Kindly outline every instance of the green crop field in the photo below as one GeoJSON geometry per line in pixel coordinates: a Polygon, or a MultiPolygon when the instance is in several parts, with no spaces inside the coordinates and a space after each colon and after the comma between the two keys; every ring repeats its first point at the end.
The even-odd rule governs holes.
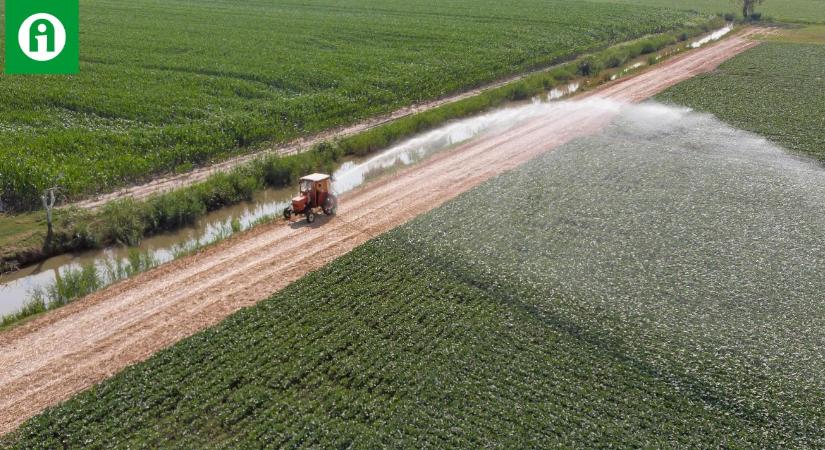
{"type": "Polygon", "coordinates": [[[244,447],[469,448],[609,447],[676,448],[822,447],[825,443],[825,389],[821,331],[825,325],[824,280],[825,190],[822,169],[789,158],[779,150],[705,115],[648,105],[637,107],[605,134],[573,143],[493,180],[399,229],[373,240],[254,307],[242,311],[217,326],[180,343],[30,421],[0,444],[13,448],[118,447],[240,448],[244,447]],[[513,198],[529,199],[529,205],[513,208],[513,198]]]}
{"type": "Polygon", "coordinates": [[[768,42],[739,56],[723,65],[715,72],[686,81],[659,95],[660,100],[681,104],[712,113],[736,127],[757,133],[794,152],[810,156],[825,163],[825,48],[823,44],[803,44],[776,42],[768,42]]]}
{"type": "Polygon", "coordinates": [[[634,37],[681,26],[696,16],[659,9],[558,0],[519,0],[515,2],[464,0],[450,3],[434,0],[316,0],[302,3],[262,0],[157,1],[81,0],[81,73],[77,76],[5,76],[0,82],[0,194],[7,205],[22,208],[38,205],[39,193],[44,186],[60,184],[71,199],[102,191],[164,171],[183,170],[264,142],[276,142],[372,116],[413,102],[434,98],[538,66],[545,66],[580,53],[634,37]]]}
{"type": "MultiPolygon", "coordinates": [[[[756,10],[762,13],[767,17],[777,20],[784,21],[811,23],[825,23],[825,0],[765,0],[762,5],[757,5],[756,10]]],[[[594,0],[596,1],[620,4],[644,6],[657,8],[662,7],[678,9],[688,9],[710,14],[721,13],[728,13],[741,14],[740,10],[735,1],[729,0],[594,0]]]]}

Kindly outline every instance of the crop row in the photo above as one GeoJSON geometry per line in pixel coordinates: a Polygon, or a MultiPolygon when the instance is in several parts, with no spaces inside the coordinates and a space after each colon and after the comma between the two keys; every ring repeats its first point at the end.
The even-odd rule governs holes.
{"type": "Polygon", "coordinates": [[[24,425],[8,446],[44,448],[67,446],[113,447],[210,446],[331,446],[532,447],[554,443],[603,445],[613,441],[652,447],[702,443],[706,436],[689,430],[735,429],[736,419],[718,420],[698,402],[686,401],[667,384],[561,327],[500,296],[508,286],[487,285],[485,277],[443,266],[444,261],[412,257],[416,250],[397,235],[365,246],[328,269],[308,277],[266,303],[236,315],[218,327],[186,341],[24,425]]]}
{"type": "Polygon", "coordinates": [[[765,43],[723,64],[715,73],[699,77],[680,84],[659,95],[660,100],[681,104],[712,113],[736,127],[757,133],[794,152],[813,157],[825,163],[825,72],[821,63],[825,58],[825,45],[812,44],[806,45],[790,43],[765,43]]]}

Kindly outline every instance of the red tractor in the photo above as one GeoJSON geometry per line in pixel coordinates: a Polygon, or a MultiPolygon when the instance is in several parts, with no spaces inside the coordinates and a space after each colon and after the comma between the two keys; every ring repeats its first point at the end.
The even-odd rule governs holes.
{"type": "Polygon", "coordinates": [[[308,223],[313,223],[319,209],[323,211],[325,215],[331,215],[335,214],[337,207],[337,198],[331,191],[331,179],[329,175],[325,174],[316,173],[300,178],[300,191],[299,195],[292,199],[291,205],[285,208],[283,212],[284,216],[287,220],[291,219],[293,215],[304,214],[308,223]]]}

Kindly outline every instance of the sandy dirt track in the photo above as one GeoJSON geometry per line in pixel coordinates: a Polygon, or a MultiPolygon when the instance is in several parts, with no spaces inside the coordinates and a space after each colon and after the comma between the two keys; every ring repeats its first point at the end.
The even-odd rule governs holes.
{"type": "MultiPolygon", "coordinates": [[[[434,156],[424,162],[350,192],[342,198],[339,214],[333,218],[321,217],[312,225],[279,221],[254,229],[190,257],[180,259],[121,283],[16,328],[0,334],[0,433],[10,432],[24,420],[172,344],[219,321],[240,308],[252,305],[311,271],[317,269],[378,234],[394,228],[497,175],[577,137],[596,132],[612,119],[614,113],[562,107],[553,116],[530,120],[499,134],[485,136],[434,156]]],[[[746,38],[749,31],[716,44],[678,56],[632,78],[623,79],[582,96],[596,96],[626,102],[638,102],[678,82],[712,69],[736,54],[758,44],[746,38]]]]}

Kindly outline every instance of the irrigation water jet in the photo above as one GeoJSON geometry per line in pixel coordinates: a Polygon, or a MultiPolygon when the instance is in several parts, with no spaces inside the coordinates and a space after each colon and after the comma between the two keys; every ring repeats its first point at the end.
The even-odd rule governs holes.
{"type": "MultiPolygon", "coordinates": [[[[615,340],[639,343],[639,349],[677,342],[690,353],[678,357],[688,370],[706,364],[701,355],[729,353],[702,383],[727,383],[725,389],[740,389],[742,380],[725,380],[724,373],[751,373],[756,384],[778,390],[800,385],[814,392],[825,392],[825,352],[825,301],[825,169],[820,162],[792,155],[761,137],[736,129],[707,114],[651,102],[625,107],[603,132],[568,143],[466,194],[460,201],[440,209],[408,235],[423,252],[429,244],[434,255],[448,247],[451,259],[468,262],[474,272],[507,277],[502,283],[539,289],[555,302],[568,302],[578,321],[615,340]],[[530,196],[530,208],[516,208],[500,214],[503,201],[530,196]]],[[[672,361],[652,361],[657,371],[673,370],[672,361]]],[[[640,349],[637,358],[646,358],[640,349]]]]}

